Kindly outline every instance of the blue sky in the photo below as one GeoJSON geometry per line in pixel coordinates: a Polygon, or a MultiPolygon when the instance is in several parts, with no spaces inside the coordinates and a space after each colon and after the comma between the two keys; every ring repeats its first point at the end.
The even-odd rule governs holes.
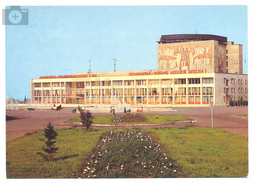
{"type": "Polygon", "coordinates": [[[21,26],[19,25],[13,25],[5,26],[5,43],[6,49],[5,53],[6,91],[6,96],[12,94],[13,98],[23,100],[25,96],[30,99],[30,79],[39,78],[39,76],[60,75],[65,75],[74,74],[80,72],[87,72],[89,68],[89,59],[91,62],[91,72],[104,71],[113,71],[114,67],[112,58],[118,59],[116,70],[119,71],[136,70],[157,69],[157,42],[161,35],[172,34],[195,34],[197,29],[197,34],[213,34],[227,37],[229,41],[234,41],[234,44],[243,44],[243,59],[248,61],[247,12],[247,6],[240,5],[236,6],[227,5],[225,6],[54,6],[40,6],[20,7],[29,10],[29,24],[21,26]]]}

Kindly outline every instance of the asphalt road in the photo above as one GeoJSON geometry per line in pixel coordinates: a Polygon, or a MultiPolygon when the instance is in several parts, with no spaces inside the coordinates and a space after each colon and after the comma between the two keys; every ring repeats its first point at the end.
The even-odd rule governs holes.
{"type": "MultiPolygon", "coordinates": [[[[6,142],[19,138],[25,135],[25,134],[44,129],[50,120],[53,124],[55,129],[76,127],[74,125],[70,125],[62,124],[62,122],[75,117],[79,116],[79,113],[71,113],[72,108],[64,108],[58,111],[44,110],[27,111],[29,110],[6,110],[6,115],[11,116],[17,119],[6,121],[6,142]]],[[[215,107],[213,113],[214,111],[214,127],[223,129],[243,136],[248,137],[248,118],[235,117],[234,114],[248,114],[248,107],[225,107],[215,107]]],[[[177,107],[179,108],[174,107],[177,111],[152,111],[148,112],[145,108],[144,110],[144,114],[161,114],[172,115],[176,114],[181,115],[185,117],[197,120],[197,123],[191,124],[178,123],[173,125],[162,125],[162,127],[175,127],[188,125],[192,126],[207,127],[211,127],[210,108],[206,107],[177,107]]],[[[149,128],[155,126],[145,126],[142,128],[149,128]]],[[[95,113],[92,115],[100,115],[101,113],[95,113]]],[[[109,128],[107,127],[93,127],[96,128],[109,128]]],[[[109,114],[109,110],[108,113],[102,113],[104,114],[109,114]]]]}

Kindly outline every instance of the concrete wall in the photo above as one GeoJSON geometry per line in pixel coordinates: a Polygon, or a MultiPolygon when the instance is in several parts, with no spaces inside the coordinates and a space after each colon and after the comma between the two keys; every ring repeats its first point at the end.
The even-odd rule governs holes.
{"type": "Polygon", "coordinates": [[[215,104],[220,105],[226,105],[228,104],[230,100],[236,101],[239,100],[239,96],[240,98],[241,96],[244,101],[248,101],[248,75],[236,74],[224,74],[216,73],[215,76],[215,104]]]}

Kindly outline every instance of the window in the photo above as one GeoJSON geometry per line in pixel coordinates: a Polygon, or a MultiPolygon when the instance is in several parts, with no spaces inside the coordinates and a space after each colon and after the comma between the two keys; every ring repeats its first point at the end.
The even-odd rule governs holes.
{"type": "Polygon", "coordinates": [[[59,87],[60,85],[60,83],[58,82],[54,82],[52,83],[53,87],[59,87]]]}
{"type": "Polygon", "coordinates": [[[98,81],[92,81],[91,84],[93,86],[100,86],[100,82],[98,81]]]}
{"type": "Polygon", "coordinates": [[[228,54],[228,50],[226,50],[226,54],[228,54]]]}
{"type": "Polygon", "coordinates": [[[175,84],[186,84],[186,79],[175,79],[175,84]]]}
{"type": "Polygon", "coordinates": [[[240,86],[240,79],[238,79],[238,83],[240,86]]]}
{"type": "Polygon", "coordinates": [[[240,88],[238,88],[238,92],[240,93],[240,88]]]}
{"type": "Polygon", "coordinates": [[[146,85],[146,80],[136,80],[136,84],[139,85],[146,85]]]}
{"type": "Polygon", "coordinates": [[[233,93],[233,88],[231,88],[231,93],[233,93]]]}
{"type": "Polygon", "coordinates": [[[228,56],[226,56],[226,59],[228,59],[228,56]]]}
{"type": "Polygon", "coordinates": [[[84,83],[82,82],[77,82],[77,88],[84,88],[84,83]]]}
{"type": "Polygon", "coordinates": [[[122,84],[122,80],[117,80],[119,81],[113,81],[113,85],[121,86],[122,84]]]}
{"type": "Polygon", "coordinates": [[[209,84],[213,83],[213,78],[203,78],[202,81],[203,84],[209,84]]]}
{"type": "Polygon", "coordinates": [[[50,83],[43,83],[43,87],[50,87],[50,83]]]}
{"type": "Polygon", "coordinates": [[[249,89],[245,88],[245,93],[248,93],[248,90],[249,89]]]}
{"type": "Polygon", "coordinates": [[[235,79],[233,78],[231,78],[231,84],[235,84],[235,79]]]}
{"type": "Polygon", "coordinates": [[[249,84],[248,83],[247,79],[245,79],[245,85],[249,84]]]}
{"type": "Polygon", "coordinates": [[[200,78],[189,78],[189,84],[200,84],[200,78]]]}
{"type": "Polygon", "coordinates": [[[224,93],[226,93],[226,88],[224,86],[224,93]]]}
{"type": "Polygon", "coordinates": [[[125,83],[126,86],[133,85],[134,85],[134,80],[126,80],[125,83]]]}
{"type": "Polygon", "coordinates": [[[41,87],[41,83],[34,83],[34,87],[41,87]]]}
{"type": "Polygon", "coordinates": [[[228,69],[226,69],[226,73],[228,73],[228,69]]]}
{"type": "Polygon", "coordinates": [[[226,61],[226,67],[228,67],[228,61],[226,61]]]}
{"type": "Polygon", "coordinates": [[[102,86],[111,86],[111,81],[102,81],[102,86]]]}

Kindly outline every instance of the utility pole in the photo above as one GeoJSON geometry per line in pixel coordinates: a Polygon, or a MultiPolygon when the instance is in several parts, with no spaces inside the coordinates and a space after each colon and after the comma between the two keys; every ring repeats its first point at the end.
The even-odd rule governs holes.
{"type": "Polygon", "coordinates": [[[90,59],[89,62],[89,68],[88,73],[90,73],[91,72],[91,68],[90,59]]]}
{"type": "Polygon", "coordinates": [[[119,61],[116,59],[111,58],[113,59],[110,60],[114,60],[114,73],[116,70],[116,61],[119,61]]]}

